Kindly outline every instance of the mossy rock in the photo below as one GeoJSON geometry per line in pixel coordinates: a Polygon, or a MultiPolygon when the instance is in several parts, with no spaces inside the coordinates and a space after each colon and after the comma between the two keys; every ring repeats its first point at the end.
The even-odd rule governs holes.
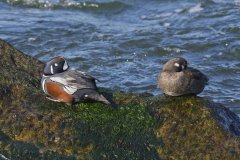
{"type": "Polygon", "coordinates": [[[224,107],[205,99],[197,97],[184,97],[174,98],[162,96],[151,96],[147,94],[140,95],[121,92],[111,94],[116,106],[111,106],[99,103],[87,103],[77,104],[70,106],[60,103],[51,102],[46,99],[40,85],[41,72],[43,68],[43,63],[35,59],[20,52],[4,41],[0,40],[0,66],[1,70],[0,85],[0,160],[2,155],[10,159],[124,159],[154,159],[237,159],[240,155],[240,149],[238,136],[240,135],[239,118],[233,113],[224,107]]]}
{"type": "Polygon", "coordinates": [[[157,119],[159,126],[155,130],[155,134],[158,138],[162,138],[163,143],[163,147],[158,147],[157,151],[162,159],[208,159],[212,160],[227,159],[231,160],[234,159],[239,159],[240,155],[240,146],[238,137],[240,128],[238,115],[237,116],[226,108],[220,105],[200,97],[178,97],[174,98],[170,97],[155,97],[150,100],[148,105],[152,111],[152,115],[157,119]],[[223,114],[224,118],[227,121],[223,121],[223,114]]]}

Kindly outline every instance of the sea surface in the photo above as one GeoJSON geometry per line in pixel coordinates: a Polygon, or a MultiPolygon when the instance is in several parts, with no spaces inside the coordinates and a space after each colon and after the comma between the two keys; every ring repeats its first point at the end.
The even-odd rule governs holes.
{"type": "Polygon", "coordinates": [[[34,57],[44,62],[55,56],[64,56],[69,62],[72,67],[90,73],[102,81],[99,86],[112,88],[114,90],[120,90],[138,93],[148,92],[155,95],[162,94],[157,88],[157,76],[162,66],[167,60],[176,56],[181,56],[185,58],[189,61],[189,65],[198,69],[205,73],[210,79],[209,84],[199,96],[208,98],[221,103],[228,107],[240,116],[240,0],[117,0],[119,1],[110,0],[0,0],[0,38],[6,40],[25,53],[34,57]]]}

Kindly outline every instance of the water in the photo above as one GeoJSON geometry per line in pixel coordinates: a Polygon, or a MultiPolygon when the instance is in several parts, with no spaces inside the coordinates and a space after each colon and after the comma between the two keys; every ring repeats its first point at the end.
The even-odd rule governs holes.
{"type": "Polygon", "coordinates": [[[181,0],[176,1],[166,0],[121,0],[117,1],[105,0],[79,1],[71,0],[0,0],[0,38],[6,40],[25,53],[45,62],[54,56],[60,55],[65,57],[73,67],[90,73],[102,81],[99,86],[109,87],[115,90],[122,90],[135,92],[139,93],[144,92],[149,92],[155,94],[162,94],[156,87],[157,76],[164,62],[170,58],[177,56],[185,57],[189,61],[190,65],[199,69],[209,77],[210,81],[208,85],[200,96],[207,97],[228,107],[240,115],[240,98],[239,94],[240,86],[240,0],[204,0],[200,1],[194,0],[181,0]]]}

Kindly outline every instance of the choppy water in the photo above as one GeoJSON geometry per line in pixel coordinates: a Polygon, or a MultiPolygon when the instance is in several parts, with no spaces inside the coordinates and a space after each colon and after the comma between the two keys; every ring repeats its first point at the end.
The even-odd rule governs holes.
{"type": "Polygon", "coordinates": [[[0,0],[0,38],[8,41],[22,51],[43,61],[48,61],[50,57],[60,55],[65,57],[70,61],[70,65],[74,67],[90,73],[103,81],[99,86],[110,87],[114,89],[125,90],[136,92],[149,92],[155,94],[160,94],[160,92],[156,87],[157,74],[166,60],[175,56],[182,56],[186,58],[192,66],[198,68],[206,74],[210,80],[209,84],[201,95],[222,103],[233,110],[240,115],[240,11],[240,0],[174,0],[121,0],[117,1],[105,0],[94,0],[90,1],[74,0],[0,0]]]}

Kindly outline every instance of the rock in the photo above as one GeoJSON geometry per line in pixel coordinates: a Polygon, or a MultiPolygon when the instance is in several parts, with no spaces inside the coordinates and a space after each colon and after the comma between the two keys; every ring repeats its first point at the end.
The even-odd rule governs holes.
{"type": "Polygon", "coordinates": [[[218,121],[221,126],[228,132],[232,135],[235,136],[239,137],[240,135],[240,122],[239,118],[236,114],[232,112],[227,108],[226,108],[220,104],[216,105],[213,104],[214,114],[218,121]]]}
{"type": "Polygon", "coordinates": [[[169,159],[238,159],[240,156],[240,145],[238,137],[240,136],[239,118],[233,113],[221,105],[199,97],[178,97],[152,96],[148,94],[139,95],[121,92],[111,94],[118,107],[117,109],[107,105],[99,103],[93,103],[79,104],[68,106],[64,104],[51,102],[46,99],[41,89],[40,83],[41,73],[43,67],[43,63],[35,59],[20,52],[4,41],[0,40],[0,67],[1,71],[0,84],[0,159],[3,157],[10,159],[132,159],[169,159]]]}
{"type": "Polygon", "coordinates": [[[220,105],[200,97],[152,97],[148,103],[148,107],[150,107],[151,113],[157,120],[159,124],[154,133],[157,137],[162,139],[163,145],[162,147],[158,147],[157,151],[162,159],[230,159],[239,159],[240,153],[240,146],[238,137],[239,135],[239,128],[240,120],[235,114],[228,109],[220,105]]]}

